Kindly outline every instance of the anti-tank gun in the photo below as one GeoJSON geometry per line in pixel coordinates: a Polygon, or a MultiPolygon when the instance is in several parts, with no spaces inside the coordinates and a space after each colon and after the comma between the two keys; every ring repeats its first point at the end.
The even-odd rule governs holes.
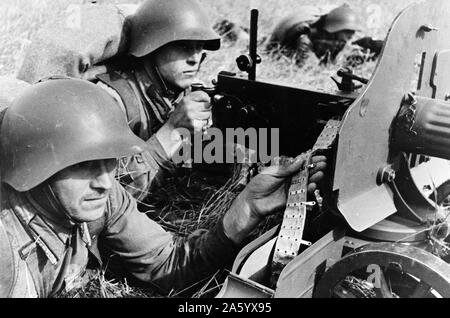
{"type": "MultiPolygon", "coordinates": [[[[361,296],[386,297],[450,297],[450,267],[448,263],[448,226],[444,204],[449,192],[450,160],[450,77],[450,2],[440,0],[420,2],[409,7],[399,14],[390,28],[376,69],[365,87],[359,92],[328,93],[257,81],[253,76],[257,58],[254,51],[239,61],[250,69],[250,79],[239,78],[235,74],[221,73],[211,94],[213,100],[215,119],[219,127],[280,127],[281,154],[294,156],[311,149],[329,148],[328,190],[324,187],[323,204],[313,204],[306,199],[300,178],[293,177],[283,222],[243,248],[236,260],[219,297],[356,297],[361,296]]],[[[354,79],[348,72],[341,72],[347,82],[354,79]]],[[[307,175],[307,166],[300,173],[307,175]]]]}

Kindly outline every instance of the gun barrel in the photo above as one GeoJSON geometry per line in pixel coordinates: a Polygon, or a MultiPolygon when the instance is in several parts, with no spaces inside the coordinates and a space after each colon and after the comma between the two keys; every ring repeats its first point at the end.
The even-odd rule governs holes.
{"type": "Polygon", "coordinates": [[[250,31],[250,32],[249,55],[252,61],[252,65],[248,73],[248,79],[251,80],[255,80],[256,78],[257,50],[257,42],[258,20],[258,10],[256,9],[251,9],[250,31]]]}
{"type": "Polygon", "coordinates": [[[393,137],[393,145],[397,150],[431,156],[450,160],[450,102],[422,97],[416,97],[411,99],[403,105],[397,117],[393,137]]]}

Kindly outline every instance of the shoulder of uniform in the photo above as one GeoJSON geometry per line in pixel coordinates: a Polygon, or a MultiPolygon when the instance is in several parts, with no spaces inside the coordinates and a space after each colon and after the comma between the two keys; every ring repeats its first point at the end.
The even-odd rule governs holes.
{"type": "Polygon", "coordinates": [[[126,210],[133,199],[127,192],[120,183],[116,180],[114,180],[112,189],[109,194],[109,198],[105,213],[106,224],[109,224],[118,218],[126,210]]]}
{"type": "Polygon", "coordinates": [[[101,81],[100,81],[95,84],[97,85],[106,91],[109,95],[113,97],[119,105],[124,113],[126,113],[126,110],[124,102],[122,99],[122,98],[118,92],[112,87],[108,85],[101,81]]]}
{"type": "Polygon", "coordinates": [[[14,266],[14,256],[11,244],[8,237],[5,226],[3,222],[3,217],[0,217],[0,266],[1,270],[0,277],[0,297],[3,298],[9,297],[12,291],[13,286],[14,282],[15,271],[14,266]]]}

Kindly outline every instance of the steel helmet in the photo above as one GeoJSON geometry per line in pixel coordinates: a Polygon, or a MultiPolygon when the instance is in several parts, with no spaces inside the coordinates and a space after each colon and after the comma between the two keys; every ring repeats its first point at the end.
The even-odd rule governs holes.
{"type": "Polygon", "coordinates": [[[153,52],[164,45],[174,41],[185,40],[196,40],[205,41],[205,50],[218,50],[220,47],[220,36],[213,29],[206,13],[196,0],[147,0],[139,7],[134,15],[130,17],[130,31],[129,54],[137,57],[141,57],[153,52]]]}
{"type": "Polygon", "coordinates": [[[358,24],[358,19],[356,14],[351,8],[348,4],[344,4],[336,8],[328,13],[325,18],[323,29],[330,33],[333,33],[345,30],[351,30],[356,31],[360,29],[360,27],[358,24]]]}
{"type": "Polygon", "coordinates": [[[18,191],[28,191],[43,182],[56,173],[69,166],[85,161],[124,157],[142,152],[146,144],[131,132],[127,124],[126,118],[117,103],[106,91],[94,84],[83,80],[66,78],[47,80],[33,85],[24,91],[7,110],[0,131],[2,181],[8,184],[18,191]]]}

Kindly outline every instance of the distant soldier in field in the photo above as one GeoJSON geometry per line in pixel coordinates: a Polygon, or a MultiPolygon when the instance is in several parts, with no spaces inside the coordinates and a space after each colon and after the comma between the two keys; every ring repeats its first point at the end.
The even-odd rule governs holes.
{"type": "MultiPolygon", "coordinates": [[[[303,159],[294,160],[287,164],[269,167],[253,179],[235,200],[223,217],[209,230],[198,230],[188,237],[177,237],[163,230],[159,225],[137,210],[135,200],[115,179],[118,158],[132,156],[142,152],[150,146],[131,132],[119,106],[110,95],[96,85],[80,79],[54,78],[31,86],[7,109],[0,132],[1,197],[0,224],[0,297],[50,297],[83,285],[83,277],[87,267],[98,267],[104,265],[115,273],[146,284],[165,294],[184,289],[224,268],[229,268],[247,236],[266,217],[281,210],[286,206],[287,188],[286,181],[305,164],[303,159]]],[[[312,159],[314,167],[310,171],[308,193],[313,193],[326,165],[324,157],[318,156],[312,159]]]]}
{"type": "Polygon", "coordinates": [[[317,16],[317,10],[311,8],[300,14],[292,14],[282,19],[276,26],[269,41],[268,49],[279,49],[279,52],[289,57],[295,58],[297,63],[301,65],[311,51],[320,59],[321,63],[326,63],[334,60],[339,53],[360,27],[356,13],[351,8],[348,3],[336,8],[325,15],[317,16]]]}

